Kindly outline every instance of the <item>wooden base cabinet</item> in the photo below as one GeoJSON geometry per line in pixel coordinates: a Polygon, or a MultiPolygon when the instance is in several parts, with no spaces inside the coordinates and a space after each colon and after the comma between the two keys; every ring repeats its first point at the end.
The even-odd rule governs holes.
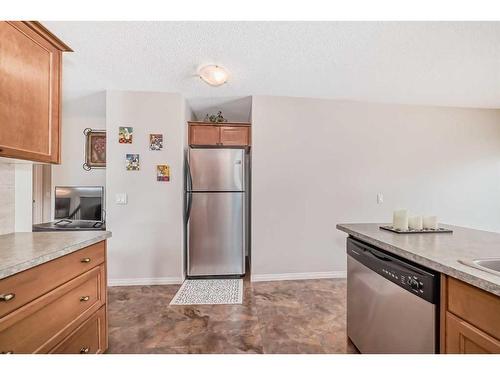
{"type": "Polygon", "coordinates": [[[56,354],[99,354],[104,352],[108,346],[107,342],[106,327],[106,316],[105,307],[103,306],[71,334],[52,350],[49,352],[56,354]]]}
{"type": "Polygon", "coordinates": [[[3,313],[0,318],[0,353],[73,353],[78,354],[101,353],[107,350],[107,318],[106,314],[107,298],[105,241],[103,241],[70,254],[9,277],[0,281],[0,294],[9,294],[15,297],[0,302],[3,313]],[[32,279],[42,286],[34,291],[25,287],[32,279]],[[14,308],[5,309],[9,305],[14,308]]]}
{"type": "Polygon", "coordinates": [[[189,145],[194,146],[215,146],[238,147],[246,147],[251,145],[251,127],[249,123],[224,123],[218,124],[199,122],[189,122],[189,145]]]}
{"type": "Polygon", "coordinates": [[[461,354],[483,354],[500,353],[500,341],[490,336],[472,325],[450,313],[446,311],[446,353],[461,354]]]}
{"type": "Polygon", "coordinates": [[[441,309],[441,352],[451,354],[500,354],[500,297],[494,295],[485,291],[448,276],[442,276],[441,309]]]}
{"type": "Polygon", "coordinates": [[[29,21],[0,21],[0,157],[5,157],[50,163],[60,163],[61,113],[62,52],[72,50],[46,29],[39,22],[29,21]]]}

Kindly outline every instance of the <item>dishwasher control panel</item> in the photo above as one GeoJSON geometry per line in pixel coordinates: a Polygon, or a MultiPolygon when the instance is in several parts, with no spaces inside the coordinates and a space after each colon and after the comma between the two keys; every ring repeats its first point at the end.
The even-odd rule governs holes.
{"type": "Polygon", "coordinates": [[[403,286],[407,286],[416,292],[423,293],[424,291],[424,283],[419,279],[419,275],[411,274],[404,274],[388,267],[383,267],[382,272],[386,275],[382,275],[403,286]]]}
{"type": "Polygon", "coordinates": [[[368,268],[386,279],[391,281],[408,291],[432,303],[436,303],[439,293],[439,274],[424,267],[403,259],[387,252],[352,238],[348,238],[347,243],[347,254],[368,268]]]}

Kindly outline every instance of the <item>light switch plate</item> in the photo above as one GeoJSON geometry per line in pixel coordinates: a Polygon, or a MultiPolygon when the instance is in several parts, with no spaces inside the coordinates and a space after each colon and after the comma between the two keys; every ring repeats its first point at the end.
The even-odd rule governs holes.
{"type": "Polygon", "coordinates": [[[383,195],[382,193],[378,193],[377,196],[377,203],[379,204],[383,203],[383,195]]]}
{"type": "Polygon", "coordinates": [[[122,205],[126,205],[127,203],[127,194],[125,193],[116,193],[115,196],[115,200],[116,204],[122,205]]]}

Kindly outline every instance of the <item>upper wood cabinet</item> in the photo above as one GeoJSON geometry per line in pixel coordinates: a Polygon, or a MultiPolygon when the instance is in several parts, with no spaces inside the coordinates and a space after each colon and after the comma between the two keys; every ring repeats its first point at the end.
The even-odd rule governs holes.
{"type": "Polygon", "coordinates": [[[250,145],[250,127],[244,126],[220,126],[219,133],[220,131],[220,142],[225,146],[235,146],[246,145],[244,146],[250,145]]]}
{"type": "Polygon", "coordinates": [[[493,353],[500,354],[500,297],[448,276],[442,276],[441,311],[441,352],[453,354],[474,354],[493,353]]]}
{"type": "Polygon", "coordinates": [[[48,163],[60,163],[62,53],[72,50],[38,22],[30,21],[0,21],[0,157],[15,158],[48,163]]]}
{"type": "Polygon", "coordinates": [[[217,126],[192,125],[191,125],[189,129],[189,145],[218,145],[220,138],[219,127],[217,126]]]}
{"type": "Polygon", "coordinates": [[[218,124],[199,122],[189,122],[189,145],[200,146],[251,146],[251,127],[249,123],[226,123],[218,124]]]}

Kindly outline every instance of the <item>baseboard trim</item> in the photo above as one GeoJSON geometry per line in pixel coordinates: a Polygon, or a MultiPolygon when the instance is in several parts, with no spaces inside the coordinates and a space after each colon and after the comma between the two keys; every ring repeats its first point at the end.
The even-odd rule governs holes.
{"type": "Polygon", "coordinates": [[[333,278],[331,279],[342,278],[347,278],[347,271],[333,271],[331,272],[320,272],[298,273],[270,274],[255,274],[251,275],[251,281],[254,282],[268,281],[291,280],[319,279],[333,278]]]}
{"type": "Polygon", "coordinates": [[[137,286],[158,285],[164,285],[179,284],[179,285],[183,283],[183,279],[178,277],[164,277],[160,278],[138,278],[116,279],[108,279],[108,286],[137,286]]]}

